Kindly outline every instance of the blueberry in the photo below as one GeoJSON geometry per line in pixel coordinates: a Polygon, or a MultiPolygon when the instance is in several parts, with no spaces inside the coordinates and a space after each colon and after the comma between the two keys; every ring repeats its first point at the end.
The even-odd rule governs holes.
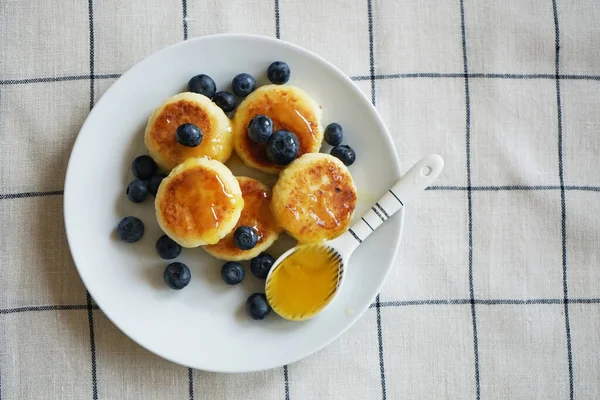
{"type": "Polygon", "coordinates": [[[162,235],[157,241],[155,247],[158,253],[161,258],[166,260],[173,259],[179,256],[182,250],[182,247],[166,235],[162,235]]]}
{"type": "Polygon", "coordinates": [[[155,173],[157,169],[157,165],[151,157],[147,155],[143,155],[138,157],[133,161],[132,166],[132,171],[134,176],[142,180],[149,180],[155,173]]]}
{"type": "Polygon", "coordinates": [[[230,112],[234,110],[237,106],[237,102],[234,96],[227,92],[222,91],[217,93],[212,97],[212,101],[225,112],[230,112]]]}
{"type": "Polygon", "coordinates": [[[257,320],[262,320],[266,318],[270,312],[271,308],[268,303],[265,294],[261,293],[254,293],[248,297],[245,307],[247,313],[252,319],[257,320]]]}
{"type": "Polygon", "coordinates": [[[296,158],[299,150],[299,141],[294,133],[284,130],[280,130],[273,133],[267,142],[266,151],[267,157],[273,162],[282,165],[287,165],[296,158]]]}
{"type": "Polygon", "coordinates": [[[231,262],[231,261],[224,264],[221,269],[221,276],[225,283],[229,285],[236,285],[242,282],[245,276],[245,271],[242,265],[238,262],[231,262]]]}
{"type": "Polygon", "coordinates": [[[341,160],[346,166],[350,166],[355,162],[356,156],[354,150],[350,146],[346,145],[340,145],[332,148],[330,154],[335,157],[341,160]]]}
{"type": "Polygon", "coordinates": [[[288,64],[284,62],[280,61],[273,62],[268,68],[267,73],[269,81],[275,84],[284,84],[289,81],[291,72],[290,73],[290,68],[288,64]]]}
{"type": "Polygon", "coordinates": [[[237,247],[242,250],[249,250],[255,247],[258,241],[258,236],[257,232],[254,228],[247,226],[241,226],[235,230],[234,235],[234,242],[237,247]]]}
{"type": "Polygon", "coordinates": [[[216,85],[213,79],[210,76],[203,74],[192,77],[188,83],[188,91],[201,94],[209,98],[211,98],[215,95],[216,91],[216,85]]]}
{"type": "Polygon", "coordinates": [[[126,193],[129,200],[135,203],[140,203],[144,201],[148,196],[149,190],[148,182],[137,178],[130,182],[126,190],[126,193]]]}
{"type": "Polygon", "coordinates": [[[264,115],[258,115],[253,118],[248,126],[248,135],[251,140],[256,143],[266,143],[273,132],[273,122],[268,116],[264,115]]]}
{"type": "Polygon", "coordinates": [[[254,276],[260,279],[266,279],[271,268],[275,262],[275,258],[270,255],[266,253],[262,253],[254,258],[251,262],[251,271],[254,276]]]}
{"type": "Polygon", "coordinates": [[[340,145],[343,139],[343,130],[341,125],[337,123],[331,123],[326,127],[324,135],[325,140],[328,144],[332,146],[336,146],[340,145]]]}
{"type": "Polygon", "coordinates": [[[245,97],[253,91],[255,90],[256,86],[256,82],[254,78],[250,75],[246,73],[241,73],[234,77],[232,81],[232,89],[235,95],[239,97],[245,97]]]}
{"type": "Polygon", "coordinates": [[[162,181],[166,176],[167,175],[163,173],[159,173],[151,177],[149,182],[148,184],[149,192],[154,196],[156,196],[159,187],[162,181]]]}
{"type": "Polygon", "coordinates": [[[203,134],[200,128],[193,124],[189,123],[186,123],[179,126],[176,131],[176,136],[177,142],[184,146],[189,147],[196,147],[201,143],[203,138],[203,134]]]}
{"type": "Polygon", "coordinates": [[[191,279],[191,273],[188,267],[184,264],[180,262],[175,262],[170,264],[165,268],[163,276],[166,283],[171,289],[179,290],[182,289],[188,285],[191,279]]]}
{"type": "Polygon", "coordinates": [[[120,240],[127,243],[133,243],[139,241],[143,237],[144,233],[144,226],[143,222],[139,219],[132,216],[128,216],[121,220],[117,227],[117,234],[120,240]]]}

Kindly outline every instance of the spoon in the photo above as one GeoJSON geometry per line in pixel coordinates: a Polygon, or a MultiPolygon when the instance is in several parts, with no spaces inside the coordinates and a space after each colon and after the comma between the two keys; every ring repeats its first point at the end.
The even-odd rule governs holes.
{"type": "Polygon", "coordinates": [[[267,276],[265,290],[268,302],[274,311],[285,319],[299,321],[311,318],[325,310],[340,291],[350,257],[359,245],[374,231],[408,202],[414,199],[440,175],[445,161],[438,155],[432,154],[421,159],[377,202],[364,214],[362,218],[341,235],[333,240],[312,244],[299,245],[289,250],[277,259],[267,276]]]}

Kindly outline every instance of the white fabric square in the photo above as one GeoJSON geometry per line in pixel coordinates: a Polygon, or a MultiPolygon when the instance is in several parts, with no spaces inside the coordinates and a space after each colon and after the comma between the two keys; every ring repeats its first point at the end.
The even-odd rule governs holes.
{"type": "Polygon", "coordinates": [[[427,190],[416,201],[407,205],[404,231],[399,254],[382,292],[382,298],[386,300],[430,300],[464,299],[469,297],[468,252],[468,237],[466,230],[468,226],[467,213],[467,191],[453,191],[427,190]]]}
{"type": "Polygon", "coordinates": [[[439,153],[445,160],[444,170],[434,184],[466,186],[466,124],[464,79],[444,78],[409,78],[405,79],[382,79],[376,81],[377,106],[392,136],[404,172],[421,158],[430,153],[439,153]]]}
{"type": "Polygon", "coordinates": [[[375,70],[375,74],[418,73],[424,72],[441,73],[463,73],[463,57],[461,31],[460,4],[457,0],[438,2],[417,2],[410,0],[397,0],[393,1],[377,0],[373,2],[374,22],[373,20],[375,70]]]}
{"type": "Polygon", "coordinates": [[[7,400],[42,399],[71,399],[76,400],[92,398],[92,381],[90,341],[87,310],[78,310],[26,312],[14,313],[0,316],[0,369],[2,373],[2,399],[7,400]]]}
{"type": "Polygon", "coordinates": [[[560,192],[556,190],[547,191],[473,191],[473,272],[476,298],[497,299],[563,298],[562,271],[561,216],[560,192]]]}
{"type": "Polygon", "coordinates": [[[557,7],[561,41],[560,60],[560,74],[569,74],[600,75],[600,52],[592,50],[600,48],[600,3],[596,1],[584,0],[571,0],[569,1],[557,1],[557,7]]]}
{"type": "Polygon", "coordinates": [[[472,186],[504,185],[557,185],[559,181],[558,174],[558,132],[556,90],[555,81],[545,79],[484,79],[470,79],[471,155],[472,186]]]}
{"type": "MultiPolygon", "coordinates": [[[[339,339],[326,348],[303,360],[289,366],[290,388],[290,397],[306,400],[329,398],[342,400],[351,399],[382,399],[382,394],[376,313],[376,309],[369,309],[354,326],[339,339]]],[[[393,394],[388,392],[388,399],[398,398],[393,394]]]]}
{"type": "Polygon", "coordinates": [[[194,398],[199,399],[211,400],[248,399],[272,400],[285,398],[285,385],[283,368],[277,368],[271,370],[253,373],[228,374],[214,373],[199,371],[194,371],[194,398]]]}
{"type": "Polygon", "coordinates": [[[96,74],[113,73],[123,73],[136,63],[157,51],[169,45],[183,40],[183,19],[182,2],[175,2],[168,7],[162,0],[106,0],[94,2],[94,68],[96,74]]]}
{"type": "Polygon", "coordinates": [[[115,399],[119,398],[128,399],[147,399],[188,398],[188,372],[187,368],[174,364],[151,353],[134,342],[118,330],[104,315],[101,311],[94,311],[94,326],[97,360],[97,379],[99,383],[98,390],[99,398],[115,399]]]}
{"type": "Polygon", "coordinates": [[[569,381],[565,321],[562,304],[542,304],[538,305],[487,305],[477,306],[477,317],[479,352],[479,363],[481,390],[481,398],[490,399],[515,399],[520,398],[543,399],[562,399],[569,398],[569,381]]]}
{"type": "Polygon", "coordinates": [[[555,73],[555,49],[554,24],[552,2],[542,2],[535,0],[496,0],[485,2],[474,0],[466,0],[464,5],[465,11],[465,23],[468,54],[468,67],[470,73],[551,74],[555,73]]]}
{"type": "MultiPolygon", "coordinates": [[[[265,35],[274,37],[276,33],[275,10],[275,2],[271,0],[234,0],[230,1],[214,0],[195,1],[187,0],[187,20],[189,38],[199,36],[222,33],[243,33],[265,35]]],[[[240,72],[243,72],[243,66],[240,66],[240,72]]]]}
{"type": "Polygon", "coordinates": [[[75,81],[5,85],[1,87],[0,108],[0,132],[11,139],[4,140],[0,153],[0,185],[3,193],[13,193],[33,191],[53,191],[62,189],[70,152],[75,139],[89,111],[89,102],[90,84],[88,80],[75,81]]]}
{"type": "Polygon", "coordinates": [[[600,316],[600,304],[576,304],[570,303],[569,308],[573,365],[573,373],[576,378],[574,386],[574,394],[575,398],[588,399],[593,399],[598,397],[598,388],[600,388],[600,364],[598,361],[598,353],[597,349],[600,348],[600,316]]]}
{"type": "MultiPolygon", "coordinates": [[[[372,87],[370,79],[368,79],[364,80],[354,81],[354,84],[359,87],[369,101],[371,101],[372,97],[372,87]]],[[[377,109],[380,110],[380,108],[377,109]]]]}
{"type": "Polygon", "coordinates": [[[111,86],[116,80],[118,78],[107,78],[103,79],[95,79],[94,84],[94,95],[95,93],[94,100],[94,104],[98,102],[104,94],[111,86]]]}
{"type": "Polygon", "coordinates": [[[330,0],[319,4],[308,1],[301,1],[281,2],[280,9],[281,39],[292,42],[315,52],[333,63],[348,75],[368,75],[370,70],[369,47],[369,30],[367,6],[367,2],[360,0],[330,0]]]}
{"type": "Polygon", "coordinates": [[[44,197],[5,199],[0,200],[0,224],[3,232],[0,242],[0,308],[55,305],[77,305],[86,304],[85,290],[73,263],[67,244],[63,223],[63,198],[57,195],[44,197]]]}
{"type": "Polygon", "coordinates": [[[388,399],[450,399],[475,398],[475,377],[473,341],[473,334],[470,305],[425,305],[390,307],[382,307],[383,346],[387,380],[388,399]]]}
{"type": "Polygon", "coordinates": [[[563,134],[563,157],[564,179],[566,185],[595,186],[600,186],[600,174],[595,172],[600,170],[600,112],[600,81],[581,80],[563,80],[561,82],[563,134]]]}
{"type": "Polygon", "coordinates": [[[597,225],[589,223],[600,216],[600,193],[588,191],[568,190],[565,195],[566,213],[566,238],[567,260],[567,274],[570,298],[600,298],[600,230],[597,225]]]}
{"type": "Polygon", "coordinates": [[[89,75],[90,45],[88,1],[66,0],[46,2],[15,0],[3,0],[0,5],[0,79],[20,79],[72,75],[89,75]]]}

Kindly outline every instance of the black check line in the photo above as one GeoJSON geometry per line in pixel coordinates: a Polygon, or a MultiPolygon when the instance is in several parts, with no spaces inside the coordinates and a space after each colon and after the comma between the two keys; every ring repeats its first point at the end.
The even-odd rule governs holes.
{"type": "Polygon", "coordinates": [[[386,400],[386,382],[385,373],[384,354],[383,343],[381,317],[381,308],[380,295],[377,295],[375,304],[376,314],[377,327],[378,343],[379,357],[380,371],[380,375],[382,390],[382,399],[386,400]]]}
{"type": "MultiPolygon", "coordinates": [[[[96,351],[94,326],[93,309],[91,295],[86,291],[87,307],[90,336],[91,369],[91,371],[93,400],[97,400],[98,398],[96,351]]],[[[90,111],[93,107],[95,98],[94,93],[95,80],[94,77],[94,49],[94,25],[93,0],[88,0],[89,22],[89,51],[90,85],[90,111]]]]}
{"type": "Polygon", "coordinates": [[[56,191],[52,191],[32,192],[27,192],[7,194],[0,194],[0,200],[9,199],[17,199],[33,197],[56,196],[63,195],[64,193],[61,189],[56,191]]]}
{"type": "Polygon", "coordinates": [[[93,399],[98,400],[97,377],[96,350],[94,329],[93,308],[89,292],[86,293],[87,301],[87,305],[86,305],[88,316],[88,321],[90,333],[90,343],[91,361],[92,383],[92,387],[93,399]]]}
{"type": "Polygon", "coordinates": [[[373,19],[372,4],[372,0],[367,0],[368,21],[369,43],[369,56],[370,74],[369,79],[371,83],[371,101],[373,105],[376,105],[375,75],[374,49],[373,19]]]}
{"type": "MultiPolygon", "coordinates": [[[[407,306],[430,305],[449,305],[466,304],[470,304],[470,299],[443,300],[439,299],[433,299],[429,300],[412,300],[394,301],[390,301],[380,302],[379,305],[381,307],[402,307],[407,306]]],[[[370,304],[370,308],[376,308],[376,303],[370,304]]]]}
{"type": "Polygon", "coordinates": [[[589,191],[600,192],[600,186],[586,186],[568,185],[564,186],[556,185],[529,185],[531,186],[523,185],[502,185],[500,186],[469,186],[471,187],[463,186],[431,186],[425,189],[427,190],[450,191],[464,191],[468,190],[475,191],[536,191],[553,190],[580,191],[589,191]]]}
{"type": "Polygon", "coordinates": [[[279,0],[274,0],[274,8],[275,28],[275,35],[277,39],[280,39],[280,5],[279,0]]]}
{"type": "Polygon", "coordinates": [[[182,0],[182,4],[183,22],[183,39],[186,40],[188,39],[188,32],[187,13],[187,0],[182,0]]]}
{"type": "MultiPolygon", "coordinates": [[[[551,299],[474,299],[473,303],[480,305],[558,305],[565,304],[565,300],[564,298],[555,298],[551,299]]],[[[453,299],[449,300],[437,299],[429,299],[425,300],[404,300],[380,302],[378,307],[402,307],[428,305],[470,305],[472,301],[469,299],[453,299]]],[[[566,302],[569,304],[600,304],[600,298],[579,298],[575,299],[568,299],[566,302]]],[[[372,303],[368,308],[377,308],[377,303],[372,303]]]]}
{"type": "Polygon", "coordinates": [[[90,85],[90,110],[93,108],[95,79],[94,74],[95,67],[94,64],[94,53],[95,49],[94,42],[94,30],[93,7],[93,0],[88,0],[89,16],[89,67],[90,71],[89,75],[90,85]]]}
{"type": "Polygon", "coordinates": [[[88,74],[86,75],[76,75],[53,77],[42,77],[34,78],[18,79],[14,79],[0,80],[0,85],[17,85],[21,84],[42,83],[69,81],[87,80],[114,79],[119,78],[122,74],[96,74],[92,75],[88,74]]]}
{"type": "Polygon", "coordinates": [[[288,365],[284,365],[283,368],[284,380],[285,400],[290,400],[290,396],[289,379],[289,370],[288,365]]]}
{"type": "Polygon", "coordinates": [[[193,370],[192,368],[188,368],[188,392],[189,400],[194,400],[194,385],[193,374],[193,370]]]}
{"type": "MultiPolygon", "coordinates": [[[[77,310],[88,310],[88,305],[79,304],[81,305],[53,305],[33,306],[29,306],[10,308],[0,309],[0,315],[5,314],[20,313],[24,312],[47,311],[77,310]]],[[[98,309],[98,305],[93,305],[92,308],[94,309],[98,309]]]]}
{"type": "Polygon", "coordinates": [[[566,230],[566,192],[564,186],[563,142],[562,116],[561,101],[561,90],[559,74],[560,72],[560,35],[557,5],[557,0],[552,0],[553,12],[553,17],[555,29],[555,75],[557,110],[558,134],[558,162],[561,202],[561,221],[562,255],[563,285],[564,303],[564,309],[567,349],[569,380],[569,391],[571,400],[574,398],[573,370],[572,349],[571,334],[568,301],[568,286],[567,263],[566,230]]]}
{"type": "Polygon", "coordinates": [[[461,35],[463,62],[465,89],[465,108],[466,114],[465,119],[466,131],[466,157],[467,191],[468,232],[468,236],[469,248],[468,252],[469,276],[469,287],[471,311],[473,330],[473,341],[475,374],[476,398],[480,400],[480,382],[479,359],[478,345],[477,322],[474,292],[473,271],[473,223],[472,202],[471,179],[471,157],[470,134],[471,125],[470,122],[470,94],[467,51],[466,38],[465,16],[464,1],[460,0],[461,35]]]}
{"type": "MultiPolygon", "coordinates": [[[[449,78],[454,79],[458,78],[481,79],[517,79],[521,80],[534,79],[548,79],[553,80],[557,78],[556,74],[523,74],[501,73],[429,73],[413,72],[415,73],[382,74],[354,76],[350,78],[354,81],[381,80],[416,78],[449,78]]],[[[565,75],[558,75],[559,80],[589,80],[600,81],[600,75],[580,75],[569,74],[565,75]]]]}

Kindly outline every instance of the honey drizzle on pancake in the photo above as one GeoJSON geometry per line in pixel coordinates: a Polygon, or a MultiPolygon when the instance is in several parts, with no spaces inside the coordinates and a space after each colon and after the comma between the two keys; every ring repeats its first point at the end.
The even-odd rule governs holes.
{"type": "Polygon", "coordinates": [[[238,178],[244,201],[244,206],[240,218],[232,231],[215,245],[206,246],[207,250],[212,250],[220,254],[225,253],[230,256],[244,253],[244,250],[239,249],[234,242],[233,234],[238,227],[243,226],[249,226],[254,228],[258,234],[258,246],[265,239],[279,234],[282,229],[278,225],[275,220],[270,209],[271,194],[262,183],[253,179],[244,177],[238,178]]]}
{"type": "Polygon", "coordinates": [[[176,234],[184,236],[190,233],[216,232],[222,219],[236,203],[236,197],[229,192],[219,176],[202,168],[193,168],[185,171],[168,183],[165,189],[165,194],[162,200],[163,207],[162,211],[165,221],[176,234]]]}
{"type": "MultiPolygon", "coordinates": [[[[256,115],[266,115],[270,117],[273,122],[273,131],[282,130],[287,130],[293,133],[297,136],[299,143],[299,151],[297,157],[310,151],[310,148],[315,140],[317,127],[316,121],[311,121],[304,115],[303,111],[293,105],[294,100],[292,97],[292,104],[282,104],[288,97],[286,92],[281,92],[281,101],[275,102],[266,92],[261,101],[255,100],[248,110],[246,126],[256,115]]],[[[265,148],[267,144],[258,144],[251,141],[247,135],[243,135],[242,141],[242,145],[246,151],[250,154],[254,161],[261,165],[270,166],[277,165],[268,159],[265,148]]]]}
{"type": "Polygon", "coordinates": [[[190,101],[184,100],[180,100],[173,103],[166,105],[152,126],[152,137],[164,154],[162,156],[175,166],[187,159],[192,157],[207,156],[213,158],[224,148],[218,135],[214,135],[214,130],[213,121],[200,106],[190,101]],[[203,139],[199,146],[193,147],[188,147],[178,144],[175,133],[178,127],[185,123],[190,123],[196,125],[203,132],[203,139]]]}

